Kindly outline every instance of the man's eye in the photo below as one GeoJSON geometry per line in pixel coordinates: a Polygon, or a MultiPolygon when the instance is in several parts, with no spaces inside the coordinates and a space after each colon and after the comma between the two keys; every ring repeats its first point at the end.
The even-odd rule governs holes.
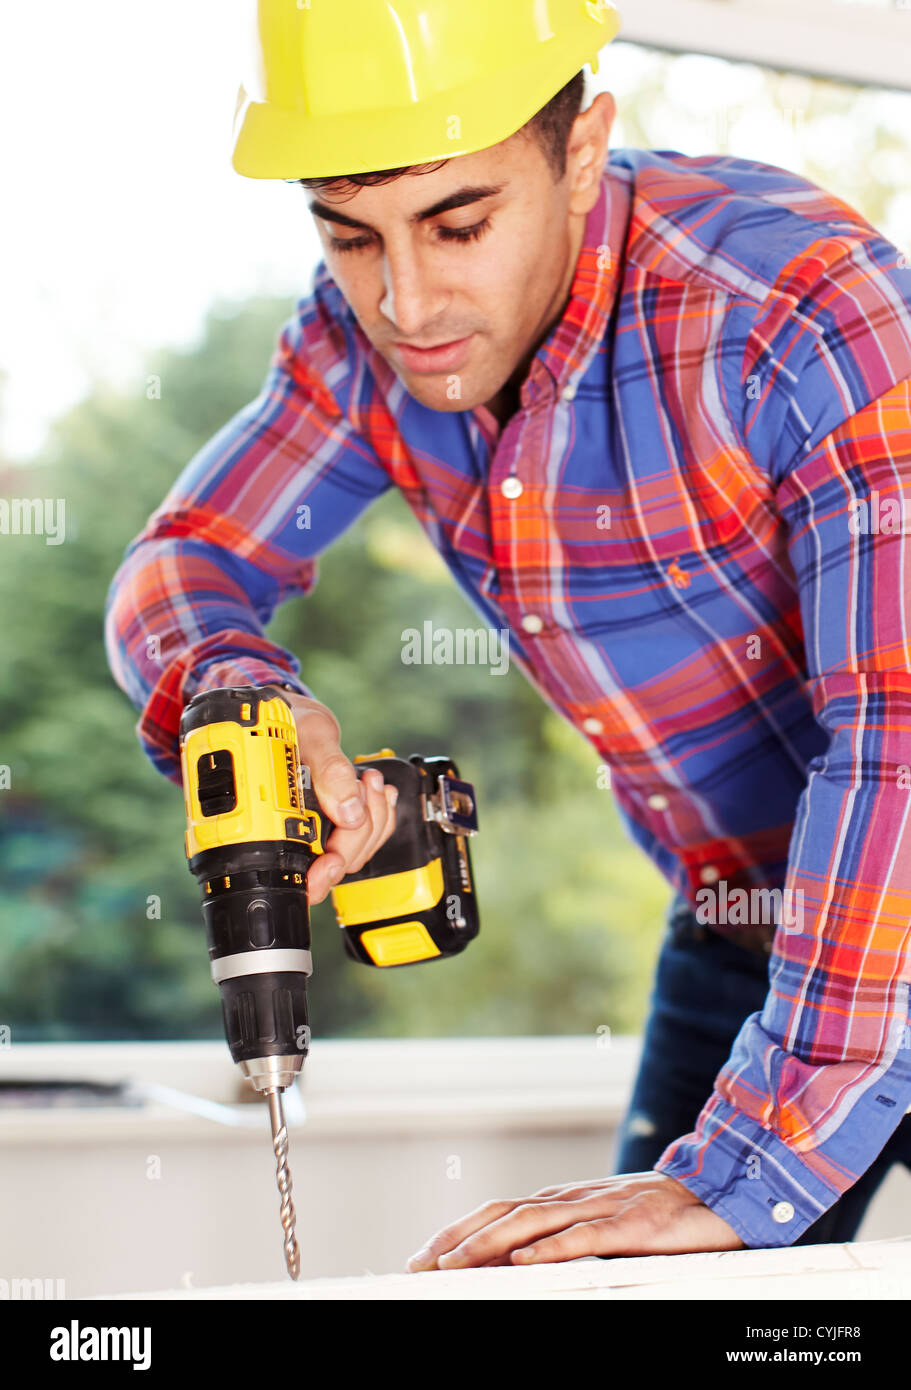
{"type": "Polygon", "coordinates": [[[330,236],[329,241],[332,248],[338,251],[342,251],[359,249],[369,244],[369,238],[362,237],[341,239],[330,236]]]}
{"type": "MultiPolygon", "coordinates": [[[[481,222],[465,228],[451,228],[442,226],[437,229],[441,240],[448,242],[465,243],[479,239],[489,228],[491,219],[485,218],[481,222]]],[[[361,249],[371,244],[371,238],[367,237],[343,238],[330,237],[329,242],[333,250],[344,252],[361,249]]]]}
{"type": "Polygon", "coordinates": [[[439,227],[441,240],[448,241],[466,242],[479,239],[489,228],[491,219],[485,218],[480,222],[466,228],[457,228],[439,227]]]}

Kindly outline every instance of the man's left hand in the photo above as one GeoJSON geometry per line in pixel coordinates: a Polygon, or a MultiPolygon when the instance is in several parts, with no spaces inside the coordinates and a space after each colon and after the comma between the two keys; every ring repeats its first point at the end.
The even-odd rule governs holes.
{"type": "Polygon", "coordinates": [[[743,1249],[745,1244],[725,1221],[676,1180],[660,1172],[651,1171],[545,1188],[525,1199],[491,1201],[439,1232],[407,1265],[408,1272],[503,1265],[560,1262],[588,1256],[632,1256],[743,1249]]]}

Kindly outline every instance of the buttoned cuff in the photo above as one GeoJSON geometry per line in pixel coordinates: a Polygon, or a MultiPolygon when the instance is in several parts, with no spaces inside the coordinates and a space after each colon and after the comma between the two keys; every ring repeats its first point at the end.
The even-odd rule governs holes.
{"type": "Polygon", "coordinates": [[[820,1180],[778,1136],[715,1095],[710,1114],[700,1116],[700,1131],[683,1136],[666,1148],[654,1168],[675,1179],[724,1219],[749,1248],[789,1246],[842,1195],[820,1180]]]}

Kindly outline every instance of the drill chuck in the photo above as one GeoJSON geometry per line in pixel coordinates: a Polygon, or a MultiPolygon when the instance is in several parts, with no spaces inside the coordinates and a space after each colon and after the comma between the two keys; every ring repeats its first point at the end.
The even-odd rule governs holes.
{"type": "Polygon", "coordinates": [[[213,980],[219,988],[227,1043],[232,1057],[257,1091],[290,1085],[301,1068],[310,1046],[306,986],[312,967],[308,910],[302,885],[312,854],[274,844],[223,847],[196,855],[189,863],[203,891],[203,913],[213,980]]]}

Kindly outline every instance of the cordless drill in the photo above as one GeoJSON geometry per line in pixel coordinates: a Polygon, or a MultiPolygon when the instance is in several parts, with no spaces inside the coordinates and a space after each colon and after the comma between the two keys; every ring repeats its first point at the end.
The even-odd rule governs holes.
{"type": "MultiPolygon", "coordinates": [[[[308,768],[300,763],[295,718],[280,686],[222,688],[197,695],[184,709],[180,730],[180,753],[187,825],[185,847],[190,869],[200,886],[212,976],[220,991],[226,1037],[232,1057],[257,1091],[267,1096],[275,1150],[286,1263],[291,1278],[299,1277],[299,1259],[281,1095],[300,1073],[310,1042],[306,988],[312,965],[306,874],[316,855],[323,853],[333,828],[313,792],[308,768]]],[[[373,766],[398,790],[395,831],[360,870],[347,876],[330,892],[347,954],[367,965],[388,968],[457,955],[480,930],[468,840],[478,830],[474,787],[459,778],[456,764],[446,756],[397,758],[391,749],[353,759],[358,775],[373,766]]]]}

